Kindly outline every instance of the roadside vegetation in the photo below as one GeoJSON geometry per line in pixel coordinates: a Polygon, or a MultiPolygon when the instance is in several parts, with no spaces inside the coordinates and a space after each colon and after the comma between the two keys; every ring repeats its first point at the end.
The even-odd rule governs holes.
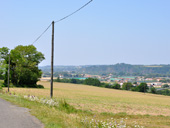
{"type": "Polygon", "coordinates": [[[3,82],[4,81],[0,80],[0,89],[1,91],[4,86],[3,87],[3,82]]]}

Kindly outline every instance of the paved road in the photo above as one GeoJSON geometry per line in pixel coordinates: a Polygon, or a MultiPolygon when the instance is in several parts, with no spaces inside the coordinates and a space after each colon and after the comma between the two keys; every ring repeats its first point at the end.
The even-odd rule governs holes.
{"type": "Polygon", "coordinates": [[[15,106],[17,105],[12,105],[12,104],[4,100],[0,99],[0,128],[43,128],[43,124],[36,118],[35,117],[30,115],[29,112],[29,110],[25,108],[19,107],[15,106]]]}

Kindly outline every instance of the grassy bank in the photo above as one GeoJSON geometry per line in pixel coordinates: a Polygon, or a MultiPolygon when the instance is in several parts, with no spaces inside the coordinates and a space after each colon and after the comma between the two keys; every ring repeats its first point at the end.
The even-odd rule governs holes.
{"type": "MultiPolygon", "coordinates": [[[[153,128],[158,127],[165,128],[170,126],[170,114],[169,110],[170,106],[169,99],[170,97],[166,96],[155,95],[124,91],[107,89],[81,85],[54,83],[54,98],[62,102],[64,98],[68,103],[69,107],[62,105],[59,107],[50,107],[46,105],[39,103],[33,102],[23,98],[16,98],[6,95],[0,95],[0,97],[19,105],[30,109],[32,114],[34,115],[44,123],[47,128],[54,128],[59,127],[66,128],[70,128],[81,127],[79,128],[90,127],[86,123],[90,121],[92,119],[105,121],[112,118],[119,122],[122,118],[126,119],[126,123],[130,126],[134,126],[134,122],[136,122],[141,126],[153,128]],[[87,122],[85,123],[80,122],[86,118],[87,122]]],[[[39,84],[45,85],[45,89],[34,89],[18,88],[14,88],[10,89],[11,91],[21,95],[35,95],[39,97],[49,97],[50,91],[50,82],[40,82],[39,84]]]]}

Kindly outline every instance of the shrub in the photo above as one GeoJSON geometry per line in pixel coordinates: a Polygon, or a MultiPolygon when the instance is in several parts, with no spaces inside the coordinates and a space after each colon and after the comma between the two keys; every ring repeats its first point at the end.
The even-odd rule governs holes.
{"type": "Polygon", "coordinates": [[[112,88],[116,89],[120,89],[120,84],[118,84],[116,83],[112,85],[112,88]]]}
{"type": "Polygon", "coordinates": [[[123,83],[122,88],[124,90],[129,90],[133,87],[132,83],[128,82],[127,83],[123,83]]]}
{"type": "Polygon", "coordinates": [[[148,88],[149,89],[146,83],[140,83],[139,87],[138,85],[137,87],[137,91],[140,92],[147,92],[148,88]]]}
{"type": "Polygon", "coordinates": [[[8,87],[6,86],[5,85],[1,80],[0,82],[0,86],[3,87],[8,87]]]}
{"type": "Polygon", "coordinates": [[[44,86],[42,85],[32,84],[34,85],[15,85],[13,86],[17,87],[30,88],[44,88],[44,86]]]}
{"type": "Polygon", "coordinates": [[[111,84],[110,86],[107,82],[104,86],[106,88],[111,88],[111,84]]]}
{"type": "Polygon", "coordinates": [[[162,84],[162,88],[168,88],[170,86],[168,84],[164,84],[163,86],[162,84]]]}
{"type": "Polygon", "coordinates": [[[95,78],[88,78],[84,80],[84,84],[87,85],[97,86],[101,86],[101,84],[99,80],[95,78]]]}
{"type": "Polygon", "coordinates": [[[37,85],[37,88],[44,88],[44,86],[42,85],[37,85]]]}
{"type": "Polygon", "coordinates": [[[166,95],[170,96],[170,90],[166,89],[165,90],[161,90],[157,91],[157,94],[166,95]]]}
{"type": "Polygon", "coordinates": [[[153,87],[151,87],[150,90],[151,93],[156,94],[156,89],[153,87]]]}
{"type": "Polygon", "coordinates": [[[132,86],[131,91],[138,91],[137,87],[133,87],[132,86]]]}
{"type": "Polygon", "coordinates": [[[61,82],[60,78],[58,76],[56,80],[53,81],[57,82],[61,82]]]}

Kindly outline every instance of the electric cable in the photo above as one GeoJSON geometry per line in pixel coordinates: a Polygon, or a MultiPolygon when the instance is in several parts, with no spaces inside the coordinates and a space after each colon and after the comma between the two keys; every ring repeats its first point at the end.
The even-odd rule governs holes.
{"type": "MultiPolygon", "coordinates": [[[[94,0],[91,0],[85,4],[81,7],[75,11],[64,17],[54,22],[55,23],[59,22],[66,19],[71,16],[78,12],[92,2],[94,0]]],[[[44,30],[40,36],[38,36],[32,44],[32,45],[38,41],[45,33],[51,26],[52,24],[51,22],[50,25],[44,30]]]]}
{"type": "Polygon", "coordinates": [[[81,7],[75,11],[64,17],[54,22],[55,23],[59,22],[65,19],[66,19],[79,11],[85,7],[93,1],[94,0],[91,0],[85,4],[81,7]]]}
{"type": "Polygon", "coordinates": [[[37,38],[36,39],[32,44],[32,45],[38,41],[43,35],[43,33],[44,35],[46,31],[51,27],[51,22],[50,25],[43,31],[41,35],[37,38]]]}

